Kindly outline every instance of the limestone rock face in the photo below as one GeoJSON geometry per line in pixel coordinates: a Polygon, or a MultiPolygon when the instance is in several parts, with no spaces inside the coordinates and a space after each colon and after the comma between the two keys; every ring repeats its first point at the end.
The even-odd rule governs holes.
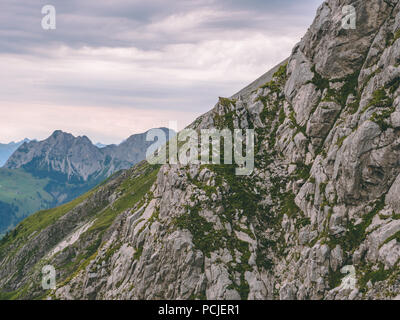
{"type": "Polygon", "coordinates": [[[31,233],[22,228],[0,245],[0,289],[10,295],[67,299],[389,299],[398,299],[400,292],[400,204],[398,198],[400,190],[400,134],[397,114],[400,110],[400,1],[378,0],[360,1],[328,0],[319,9],[315,21],[287,61],[262,77],[267,82],[261,86],[259,79],[229,99],[221,99],[211,111],[197,119],[190,127],[194,129],[223,128],[255,129],[255,168],[251,176],[236,176],[233,165],[166,165],[156,167],[140,164],[95,190],[84,202],[70,209],[60,218],[68,227],[59,235],[59,222],[31,229],[31,233]],[[36,286],[42,264],[53,264],[59,273],[58,288],[44,292],[36,286]],[[353,4],[357,13],[357,27],[354,31],[341,29],[342,7],[353,4]],[[76,242],[54,256],[50,254],[54,248],[90,222],[91,226],[76,242]],[[101,208],[92,208],[93,203],[101,203],[101,208]],[[37,244],[44,241],[47,245],[39,248],[37,244]],[[18,269],[22,260],[26,267],[18,269]]]}

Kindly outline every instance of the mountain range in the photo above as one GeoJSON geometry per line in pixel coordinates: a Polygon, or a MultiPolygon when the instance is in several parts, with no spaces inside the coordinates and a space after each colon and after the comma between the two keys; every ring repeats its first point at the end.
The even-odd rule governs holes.
{"type": "MultiPolygon", "coordinates": [[[[324,300],[400,299],[400,0],[327,0],[318,9],[316,18],[304,37],[293,49],[288,59],[231,98],[220,98],[213,108],[190,124],[190,129],[253,129],[255,133],[255,169],[248,177],[235,175],[235,165],[151,165],[143,161],[113,177],[71,202],[60,207],[31,215],[0,241],[0,299],[190,299],[235,300],[239,299],[324,300]],[[41,285],[41,270],[44,265],[53,265],[57,273],[56,288],[44,290],[41,285]],[[353,5],[358,17],[356,29],[343,28],[343,7],[353,5]]],[[[63,167],[65,177],[74,177],[81,171],[86,178],[99,171],[65,164],[45,158],[40,161],[41,167],[63,167]]]]}
{"type": "MultiPolygon", "coordinates": [[[[72,200],[89,190],[116,172],[129,168],[133,165],[145,159],[146,149],[155,142],[146,141],[147,132],[131,136],[119,145],[111,145],[100,148],[96,146],[85,136],[75,137],[71,134],[57,130],[48,138],[42,141],[25,141],[9,158],[0,172],[0,234],[11,228],[24,218],[38,210],[51,208],[72,200]]],[[[168,129],[161,128],[168,135],[168,129]]]]}
{"type": "Polygon", "coordinates": [[[24,140],[17,142],[11,142],[7,144],[0,144],[0,167],[2,167],[13,153],[24,143],[27,142],[29,142],[29,139],[24,139],[24,140]]]}

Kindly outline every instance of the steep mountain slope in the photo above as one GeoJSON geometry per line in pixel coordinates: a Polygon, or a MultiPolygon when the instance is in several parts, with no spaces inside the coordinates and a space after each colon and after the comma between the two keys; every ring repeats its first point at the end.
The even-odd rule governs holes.
{"type": "Polygon", "coordinates": [[[34,177],[30,174],[20,169],[13,170],[1,168],[0,171],[0,235],[13,227],[19,222],[34,212],[35,212],[44,208],[48,208],[54,203],[54,199],[49,193],[45,191],[45,187],[48,183],[50,179],[39,179],[34,177]]]}
{"type": "Polygon", "coordinates": [[[29,142],[29,139],[24,139],[24,140],[17,142],[12,142],[8,144],[0,144],[0,167],[2,167],[13,153],[25,142],[29,142]]]}
{"type": "MultiPolygon", "coordinates": [[[[0,169],[0,235],[13,227],[24,218],[37,211],[54,207],[72,200],[91,189],[115,172],[129,168],[133,165],[145,159],[146,149],[155,142],[146,141],[146,133],[133,135],[119,145],[112,145],[101,148],[96,147],[87,137],[77,137],[59,130],[55,131],[47,140],[26,142],[15,151],[3,168],[0,169]]],[[[164,132],[168,133],[167,129],[163,128],[164,132]]]]}
{"type": "Polygon", "coordinates": [[[400,299],[400,203],[398,198],[400,187],[400,2],[392,0],[353,1],[349,0],[328,0],[319,9],[315,21],[303,39],[294,49],[287,63],[282,64],[268,82],[256,89],[251,86],[230,99],[220,99],[215,108],[192,123],[191,128],[254,128],[256,132],[256,168],[250,176],[236,176],[234,165],[166,165],[155,167],[142,163],[112,179],[75,202],[53,210],[37,213],[19,225],[16,230],[0,243],[0,288],[3,298],[115,299],[400,299]],[[52,264],[57,269],[57,289],[47,291],[41,290],[41,266],[52,264]],[[349,4],[355,5],[358,17],[356,30],[342,30],[342,7],[349,4]],[[349,275],[340,272],[344,266],[349,275]]]}

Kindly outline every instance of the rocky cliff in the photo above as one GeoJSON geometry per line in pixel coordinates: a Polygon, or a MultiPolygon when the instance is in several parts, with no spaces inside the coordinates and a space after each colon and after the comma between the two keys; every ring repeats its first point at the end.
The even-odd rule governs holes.
{"type": "Polygon", "coordinates": [[[212,110],[195,121],[190,128],[253,128],[256,133],[256,167],[251,176],[237,176],[231,165],[152,166],[142,163],[114,178],[76,201],[54,211],[38,213],[21,223],[14,232],[0,243],[0,286],[3,298],[114,299],[400,299],[400,202],[398,197],[400,189],[400,2],[392,0],[329,0],[322,4],[312,25],[303,39],[294,49],[289,59],[264,78],[267,82],[262,85],[251,85],[230,99],[221,99],[212,110]],[[40,288],[41,266],[52,264],[57,269],[57,289],[45,291],[40,288]],[[349,4],[357,8],[357,29],[342,29],[342,7],[349,4]]]}

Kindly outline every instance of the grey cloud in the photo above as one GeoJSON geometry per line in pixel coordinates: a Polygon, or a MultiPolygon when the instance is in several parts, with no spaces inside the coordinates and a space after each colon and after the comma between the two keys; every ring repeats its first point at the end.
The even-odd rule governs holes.
{"type": "MultiPolygon", "coordinates": [[[[33,103],[60,106],[96,106],[118,110],[132,108],[137,112],[143,110],[189,112],[194,116],[207,111],[213,106],[219,96],[229,96],[290,54],[291,48],[311,23],[316,9],[323,0],[115,0],[111,1],[101,0],[1,0],[0,21],[0,68],[5,76],[1,81],[0,107],[12,102],[27,108],[33,103]],[[57,30],[47,32],[41,28],[41,7],[50,3],[57,9],[57,30]],[[131,55],[126,52],[120,55],[119,48],[133,51],[131,55]],[[86,48],[95,52],[85,52],[86,48]]],[[[27,132],[23,136],[35,137],[27,132]]]]}
{"type": "Polygon", "coordinates": [[[0,12],[0,52],[25,53],[38,46],[51,46],[63,44],[71,47],[92,46],[128,47],[133,45],[145,49],[153,49],[169,43],[192,42],[208,36],[209,33],[230,30],[256,29],[262,32],[284,32],[303,25],[305,20],[312,18],[315,9],[320,0],[306,0],[302,1],[290,0],[253,0],[249,1],[237,0],[168,0],[129,1],[121,0],[116,1],[94,0],[81,1],[77,0],[55,0],[51,2],[57,9],[57,30],[48,32],[41,29],[40,22],[42,18],[41,9],[43,5],[48,4],[48,0],[29,1],[15,0],[3,0],[3,8],[0,12]],[[158,22],[173,14],[183,14],[203,9],[224,11],[224,16],[206,21],[194,30],[190,29],[171,34],[160,31],[157,35],[148,29],[150,25],[158,22]],[[235,15],[239,10],[241,15],[235,15]]]}

